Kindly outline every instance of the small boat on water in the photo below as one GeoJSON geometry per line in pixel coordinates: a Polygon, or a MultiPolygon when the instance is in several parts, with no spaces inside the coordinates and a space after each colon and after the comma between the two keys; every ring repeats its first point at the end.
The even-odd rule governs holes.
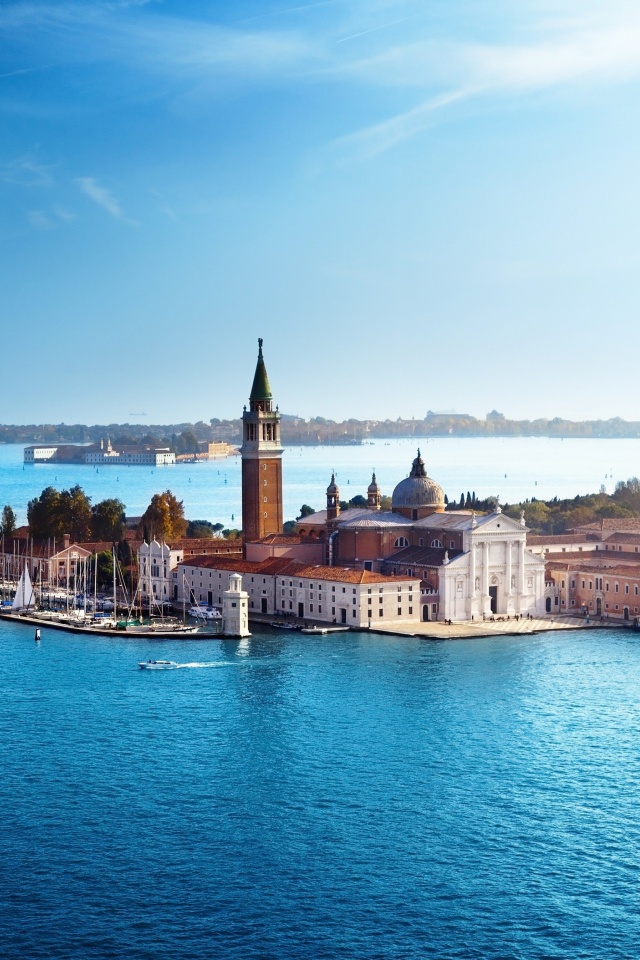
{"type": "Polygon", "coordinates": [[[297,624],[293,623],[289,623],[284,621],[270,621],[268,625],[275,629],[298,630],[301,628],[297,624]]]}
{"type": "Polygon", "coordinates": [[[192,606],[188,611],[188,615],[194,619],[209,620],[219,620],[223,618],[220,611],[215,608],[200,606],[192,606]]]}
{"type": "Polygon", "coordinates": [[[149,670],[161,670],[174,669],[178,667],[177,662],[166,660],[150,660],[146,661],[141,661],[138,665],[140,669],[149,670]]]}
{"type": "Polygon", "coordinates": [[[351,629],[348,627],[329,627],[313,626],[311,627],[303,627],[300,631],[304,634],[312,634],[325,635],[330,633],[347,632],[351,629]]]}

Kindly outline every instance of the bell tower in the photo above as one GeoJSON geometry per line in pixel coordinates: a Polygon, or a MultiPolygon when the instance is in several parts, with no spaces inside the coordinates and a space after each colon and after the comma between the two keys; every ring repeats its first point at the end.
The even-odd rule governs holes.
{"type": "Polygon", "coordinates": [[[335,473],[332,471],[331,480],[326,492],[327,500],[327,520],[328,522],[336,520],[340,514],[340,510],[339,489],[335,480],[335,473]]]}
{"type": "Polygon", "coordinates": [[[367,508],[373,510],[379,511],[381,508],[381,493],[380,488],[377,482],[375,472],[373,472],[371,484],[369,486],[367,492],[367,508]]]}
{"type": "Polygon", "coordinates": [[[282,486],[282,448],[280,444],[280,414],[277,407],[273,410],[273,398],[262,353],[263,339],[258,339],[259,349],[257,364],[249,401],[249,411],[245,406],[243,414],[243,441],[241,449],[242,465],[242,510],[244,543],[254,541],[270,534],[282,533],[283,523],[282,486]]]}

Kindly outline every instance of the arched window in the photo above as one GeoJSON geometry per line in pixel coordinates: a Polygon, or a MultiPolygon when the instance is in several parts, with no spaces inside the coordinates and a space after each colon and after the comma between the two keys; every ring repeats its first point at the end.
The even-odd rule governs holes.
{"type": "Polygon", "coordinates": [[[430,546],[433,548],[441,548],[442,544],[440,540],[438,539],[434,539],[433,541],[432,539],[430,546]]]}
{"type": "Polygon", "coordinates": [[[394,544],[395,548],[405,547],[409,547],[409,540],[405,537],[397,537],[394,544]]]}

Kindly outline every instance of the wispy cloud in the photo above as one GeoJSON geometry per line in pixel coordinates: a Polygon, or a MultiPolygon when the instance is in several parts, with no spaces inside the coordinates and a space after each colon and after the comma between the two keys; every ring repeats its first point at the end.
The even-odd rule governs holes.
{"type": "Polygon", "coordinates": [[[434,114],[455,103],[472,95],[473,91],[459,90],[429,99],[416,107],[376,124],[337,139],[330,144],[328,151],[335,159],[351,161],[368,159],[389,149],[423,130],[433,119],[434,114]]]}
{"type": "Polygon", "coordinates": [[[55,225],[49,216],[43,210],[32,210],[27,213],[27,219],[31,226],[38,230],[45,231],[54,229],[55,225]]]}
{"type": "Polygon", "coordinates": [[[0,181],[10,184],[26,187],[48,187],[52,185],[53,179],[50,172],[52,167],[39,162],[37,151],[32,151],[7,162],[0,163],[0,181]]]}
{"type": "Polygon", "coordinates": [[[398,45],[346,65],[344,70],[361,81],[416,90],[445,91],[427,97],[407,110],[334,141],[331,151],[352,151],[352,158],[372,156],[416,135],[432,123],[434,113],[462,101],[480,97],[520,96],[587,84],[604,86],[640,79],[640,13],[629,14],[625,5],[623,22],[594,23],[593,16],[556,23],[547,23],[536,32],[536,38],[527,43],[499,44],[414,42],[398,45]]]}
{"type": "Polygon", "coordinates": [[[0,31],[25,47],[38,47],[44,41],[49,49],[54,49],[62,62],[80,64],[110,62],[124,65],[138,72],[170,73],[173,77],[215,72],[238,77],[258,76],[280,71],[288,66],[306,60],[317,46],[297,31],[280,29],[250,29],[195,19],[173,17],[161,12],[150,12],[145,2],[88,4],[71,2],[59,5],[50,3],[14,5],[0,12],[0,31]]]}
{"type": "Polygon", "coordinates": [[[74,180],[82,192],[114,218],[128,222],[118,200],[113,195],[108,189],[102,186],[93,177],[81,177],[74,180]]]}

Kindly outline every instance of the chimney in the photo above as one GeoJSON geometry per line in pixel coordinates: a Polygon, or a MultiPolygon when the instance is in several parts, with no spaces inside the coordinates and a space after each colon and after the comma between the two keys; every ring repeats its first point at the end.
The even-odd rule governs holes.
{"type": "Polygon", "coordinates": [[[63,535],[63,549],[67,549],[70,545],[70,535],[66,533],[64,534],[63,535]]]}

